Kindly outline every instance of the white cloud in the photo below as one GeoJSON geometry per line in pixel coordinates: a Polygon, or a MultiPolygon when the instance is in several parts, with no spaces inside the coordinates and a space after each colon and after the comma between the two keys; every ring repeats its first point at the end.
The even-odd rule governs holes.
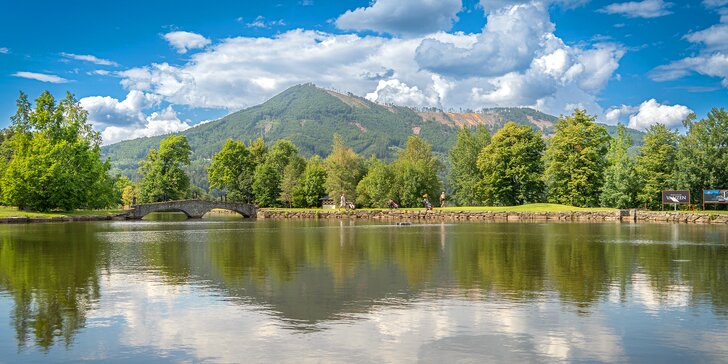
{"type": "Polygon", "coordinates": [[[111,144],[123,140],[160,135],[168,134],[185,130],[189,128],[189,124],[180,120],[172,106],[168,107],[158,112],[154,112],[145,118],[146,122],[143,127],[133,126],[124,127],[118,126],[110,126],[104,129],[101,133],[104,144],[111,144]]]}
{"type": "Polygon", "coordinates": [[[569,46],[556,36],[545,3],[535,2],[511,5],[489,12],[486,25],[480,34],[447,33],[441,32],[421,37],[398,38],[349,34],[335,34],[303,30],[293,30],[270,37],[239,37],[225,39],[190,57],[187,63],[180,65],[158,63],[118,72],[122,85],[128,89],[161,95],[166,102],[194,107],[236,109],[257,104],[295,84],[311,82],[323,87],[345,90],[381,102],[389,102],[413,106],[475,109],[498,106],[528,106],[552,113],[570,113],[575,106],[585,107],[592,113],[600,114],[602,110],[597,103],[597,95],[613,77],[625,50],[620,45],[608,43],[569,46]]]}
{"type": "Polygon", "coordinates": [[[641,1],[636,1],[610,4],[599,10],[601,12],[609,14],[617,14],[632,18],[654,18],[672,14],[668,9],[673,6],[673,4],[662,0],[645,0],[641,1]]]}
{"type": "Polygon", "coordinates": [[[111,72],[107,70],[99,69],[98,70],[94,70],[87,73],[90,75],[94,75],[107,76],[111,75],[111,72]]]}
{"type": "Polygon", "coordinates": [[[656,81],[665,81],[674,80],[688,75],[692,72],[696,72],[708,76],[722,78],[722,85],[728,88],[728,54],[718,53],[685,58],[656,68],[650,73],[650,77],[656,81]]]}
{"type": "Polygon", "coordinates": [[[180,120],[173,108],[169,106],[163,110],[146,115],[143,110],[158,106],[161,101],[161,96],[132,90],[127,95],[123,101],[110,97],[93,96],[80,99],[80,104],[89,114],[88,119],[101,134],[104,144],[109,144],[128,139],[165,134],[184,130],[190,127],[187,123],[180,120]]]}
{"type": "Polygon", "coordinates": [[[724,22],[712,26],[703,30],[691,33],[685,36],[685,39],[693,43],[702,43],[708,51],[713,50],[728,50],[728,22],[724,22]]]}
{"type": "Polygon", "coordinates": [[[380,80],[375,91],[367,94],[365,98],[382,103],[388,103],[398,105],[423,106],[436,106],[438,102],[436,98],[428,97],[416,86],[410,87],[404,83],[396,79],[389,80],[380,80]]]}
{"type": "Polygon", "coordinates": [[[65,83],[70,82],[70,80],[60,77],[56,75],[31,72],[20,71],[22,72],[17,72],[11,75],[13,76],[23,78],[31,79],[43,82],[54,83],[65,83]]]}
{"type": "Polygon", "coordinates": [[[98,65],[111,66],[119,66],[119,64],[115,62],[105,59],[98,58],[92,55],[82,55],[62,52],[60,55],[66,58],[82,61],[90,62],[98,65]]]}
{"type": "Polygon", "coordinates": [[[608,110],[605,115],[607,123],[614,124],[625,119],[628,115],[628,121],[627,126],[633,129],[644,130],[657,123],[663,124],[671,128],[680,127],[684,119],[694,111],[683,105],[667,105],[658,103],[655,99],[650,99],[637,106],[633,106],[623,105],[618,107],[614,107],[608,110]]]}
{"type": "MultiPolygon", "coordinates": [[[[264,17],[262,16],[258,16],[251,22],[246,24],[247,27],[252,28],[269,28],[275,26],[284,26],[287,24],[281,19],[280,19],[276,21],[266,21],[264,17]]],[[[242,21],[242,18],[239,18],[239,21],[242,21]]]]}
{"type": "Polygon", "coordinates": [[[709,8],[715,8],[724,6],[728,4],[728,0],[703,0],[704,7],[705,6],[709,8]]]}
{"type": "Polygon", "coordinates": [[[611,125],[615,125],[628,116],[636,114],[639,110],[639,107],[635,106],[622,105],[618,107],[613,107],[607,110],[605,114],[606,123],[611,125]]]}
{"type": "Polygon", "coordinates": [[[464,77],[476,75],[485,76],[503,75],[512,71],[523,71],[528,68],[537,51],[542,48],[556,27],[549,21],[548,9],[545,3],[534,2],[530,4],[518,4],[498,9],[489,13],[487,17],[487,23],[481,34],[478,35],[476,43],[469,47],[461,47],[446,41],[441,41],[433,39],[425,39],[417,49],[416,58],[420,66],[431,71],[455,77],[464,77]]]}
{"type": "Polygon", "coordinates": [[[694,72],[708,76],[722,79],[722,85],[728,89],[728,16],[721,16],[721,23],[712,26],[703,30],[694,32],[687,34],[684,38],[689,41],[703,46],[699,53],[693,56],[674,61],[668,64],[659,66],[650,72],[649,76],[656,81],[669,81],[684,77],[694,72]]]}
{"type": "Polygon", "coordinates": [[[9,48],[5,47],[0,47],[0,54],[8,54],[10,52],[9,48]]]}
{"type": "Polygon", "coordinates": [[[199,34],[183,31],[176,31],[165,34],[163,36],[166,41],[175,48],[178,53],[183,54],[189,50],[203,48],[211,43],[210,40],[199,34]]]}
{"type": "Polygon", "coordinates": [[[363,7],[347,11],[336,20],[336,26],[345,30],[370,30],[380,33],[388,33],[398,35],[420,35],[449,30],[458,19],[457,14],[462,8],[462,0],[376,0],[368,7],[363,7]]]}

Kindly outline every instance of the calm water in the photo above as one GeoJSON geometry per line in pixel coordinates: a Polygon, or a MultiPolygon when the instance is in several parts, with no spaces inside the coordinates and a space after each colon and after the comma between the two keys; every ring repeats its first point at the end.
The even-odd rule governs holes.
{"type": "Polygon", "coordinates": [[[516,362],[728,362],[728,226],[596,224],[440,224],[401,226],[362,222],[316,221],[292,222],[204,221],[152,221],[17,225],[0,225],[0,362],[76,362],[81,360],[120,362],[516,362]]]}

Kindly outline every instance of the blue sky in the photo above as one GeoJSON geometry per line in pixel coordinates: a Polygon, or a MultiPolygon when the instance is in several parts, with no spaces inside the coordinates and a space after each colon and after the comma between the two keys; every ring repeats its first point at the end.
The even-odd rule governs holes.
{"type": "Polygon", "coordinates": [[[702,118],[712,107],[725,107],[728,84],[728,0],[679,1],[497,0],[397,0],[353,1],[293,0],[289,1],[219,1],[204,3],[188,1],[64,2],[10,2],[0,14],[0,128],[8,125],[19,89],[34,98],[46,88],[61,98],[67,89],[75,94],[106,143],[137,137],[177,131],[263,101],[293,85],[306,82],[363,96],[378,102],[422,107],[433,106],[454,110],[501,106],[529,106],[558,116],[581,106],[607,124],[620,122],[641,130],[658,121],[678,129],[683,118],[692,111],[702,118]]]}

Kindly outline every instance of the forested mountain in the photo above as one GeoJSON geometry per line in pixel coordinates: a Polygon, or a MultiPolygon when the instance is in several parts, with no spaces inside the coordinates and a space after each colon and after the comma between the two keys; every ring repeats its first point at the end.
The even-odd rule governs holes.
{"type": "MultiPolygon", "coordinates": [[[[458,127],[484,125],[492,132],[499,130],[507,121],[530,126],[550,136],[557,118],[528,108],[499,108],[485,109],[478,112],[447,112],[433,109],[421,110],[391,105],[381,105],[360,97],[319,88],[312,84],[305,84],[292,87],[263,103],[228,115],[218,120],[196,126],[180,133],[187,136],[193,152],[190,174],[193,184],[207,188],[205,167],[209,165],[211,156],[220,150],[225,141],[230,138],[249,142],[259,137],[265,138],[266,142],[281,139],[291,140],[305,157],[315,154],[325,156],[331,151],[333,133],[339,134],[344,142],[365,158],[375,154],[379,158],[391,160],[405,144],[408,136],[418,134],[433,145],[433,150],[444,161],[448,151],[454,143],[458,127]]],[[[144,158],[149,149],[157,148],[163,136],[159,136],[125,141],[103,147],[102,154],[110,158],[113,168],[135,180],[138,161],[144,158]]],[[[641,133],[635,131],[635,143],[641,142],[641,133]]]]}

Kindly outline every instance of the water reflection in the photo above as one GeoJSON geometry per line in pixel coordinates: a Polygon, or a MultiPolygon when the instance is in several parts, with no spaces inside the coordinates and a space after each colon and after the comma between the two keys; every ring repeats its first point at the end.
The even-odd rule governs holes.
{"type": "Polygon", "coordinates": [[[70,225],[53,226],[49,225],[39,225],[6,229],[0,237],[0,288],[10,293],[15,305],[11,317],[15,329],[18,346],[23,347],[30,341],[41,348],[46,349],[59,340],[67,346],[72,343],[73,335],[85,325],[86,317],[94,301],[99,300],[99,269],[103,261],[103,247],[93,237],[93,228],[89,226],[82,227],[81,234],[75,235],[79,230],[78,226],[72,228],[74,234],[70,236],[70,225]],[[57,239],[59,232],[63,238],[57,239]],[[72,240],[69,245],[69,236],[72,240]]]}
{"type": "MultiPolygon", "coordinates": [[[[630,336],[641,337],[644,324],[656,318],[665,330],[693,333],[673,340],[673,347],[660,340],[638,339],[654,351],[681,352],[687,345],[706,346],[695,338],[725,327],[728,310],[728,229],[717,226],[599,224],[443,224],[399,226],[347,221],[210,221],[132,222],[0,226],[0,293],[6,292],[13,305],[10,315],[18,347],[35,346],[47,350],[59,341],[71,352],[70,344],[84,327],[95,330],[114,327],[115,340],[137,348],[150,345],[178,352],[180,358],[214,356],[243,335],[256,338],[258,349],[239,344],[240,349],[257,351],[265,360],[289,360],[311,343],[290,333],[317,335],[316,343],[329,359],[357,357],[367,346],[334,340],[330,334],[381,345],[376,351],[359,358],[364,361],[422,360],[477,357],[499,361],[587,360],[614,361],[634,359],[630,336]],[[207,335],[203,341],[216,343],[202,351],[195,335],[207,335]],[[686,324],[691,318],[703,326],[693,327],[686,324]],[[275,349],[284,340],[289,351],[275,349]]],[[[725,349],[709,347],[695,353],[725,355],[725,349]]],[[[236,361],[234,355],[213,360],[236,361]]]]}

